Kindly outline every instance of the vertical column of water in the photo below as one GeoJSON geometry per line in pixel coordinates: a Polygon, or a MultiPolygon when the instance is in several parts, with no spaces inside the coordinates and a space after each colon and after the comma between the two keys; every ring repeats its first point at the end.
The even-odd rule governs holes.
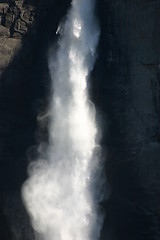
{"type": "Polygon", "coordinates": [[[59,44],[56,56],[51,56],[49,60],[49,65],[53,88],[53,93],[50,106],[51,120],[49,128],[49,144],[46,155],[46,159],[39,159],[32,167],[29,178],[23,186],[23,198],[28,211],[31,217],[34,229],[39,233],[39,238],[47,240],[97,240],[99,236],[99,230],[101,226],[102,218],[98,215],[97,206],[97,202],[101,195],[94,185],[96,181],[95,177],[99,174],[100,168],[97,157],[94,153],[97,148],[96,138],[98,133],[95,121],[95,111],[93,105],[89,102],[87,88],[87,81],[95,59],[95,52],[99,36],[99,32],[94,15],[94,0],[73,0],[71,8],[66,18],[64,25],[60,27],[59,31],[60,35],[59,44]]]}

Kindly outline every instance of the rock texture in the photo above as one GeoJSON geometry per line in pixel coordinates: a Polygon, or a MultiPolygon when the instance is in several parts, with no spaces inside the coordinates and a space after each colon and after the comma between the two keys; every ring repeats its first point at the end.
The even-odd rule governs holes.
{"type": "Polygon", "coordinates": [[[25,4],[24,1],[4,1],[2,2],[4,3],[0,2],[0,57],[1,61],[0,66],[0,72],[2,72],[4,68],[8,65],[14,56],[16,52],[20,49],[21,45],[21,40],[22,38],[32,25],[34,18],[35,10],[34,12],[34,7],[31,5],[25,4]]]}
{"type": "MultiPolygon", "coordinates": [[[[106,171],[112,192],[110,198],[102,204],[106,211],[106,217],[102,233],[101,240],[159,240],[160,234],[160,122],[160,0],[134,0],[130,1],[122,0],[97,0],[97,13],[101,28],[101,35],[99,47],[99,54],[92,78],[92,98],[104,120],[102,145],[107,148],[108,154],[106,164],[106,171]]],[[[47,104],[47,94],[49,90],[49,76],[47,64],[47,52],[49,48],[57,39],[55,32],[59,23],[63,18],[70,4],[70,0],[18,0],[0,1],[0,139],[0,239],[7,240],[26,240],[35,239],[21,200],[20,193],[21,186],[26,178],[26,170],[28,163],[27,156],[28,148],[30,153],[36,154],[33,147],[41,136],[36,134],[38,113],[44,109],[47,104]]],[[[44,128],[43,137],[48,138],[44,128]]]]}
{"type": "MultiPolygon", "coordinates": [[[[29,113],[29,107],[30,103],[26,103],[29,99],[28,89],[29,81],[27,84],[27,77],[26,72],[30,67],[27,61],[32,58],[29,45],[24,43],[24,40],[34,22],[34,6],[26,4],[22,1],[0,1],[0,117],[0,179],[0,238],[6,240],[15,239],[26,239],[26,236],[33,235],[31,227],[29,226],[29,222],[20,199],[20,186],[25,175],[25,154],[23,153],[26,149],[29,139],[31,139],[30,135],[32,127],[31,122],[32,117],[29,113]],[[27,52],[23,52],[25,48],[27,52]]],[[[32,61],[30,60],[30,66],[32,61]]]]}
{"type": "Polygon", "coordinates": [[[105,141],[108,145],[109,153],[109,157],[107,165],[107,173],[112,190],[112,194],[110,199],[106,205],[106,224],[104,230],[104,239],[125,240],[123,239],[140,240],[158,240],[160,236],[160,150],[159,126],[160,122],[160,81],[159,76],[160,62],[160,32],[159,28],[160,20],[159,12],[160,8],[160,2],[152,0],[129,1],[121,0],[110,0],[99,3],[99,7],[102,31],[100,46],[100,53],[97,68],[95,84],[98,88],[95,95],[101,109],[108,114],[109,124],[109,134],[105,141]]]}

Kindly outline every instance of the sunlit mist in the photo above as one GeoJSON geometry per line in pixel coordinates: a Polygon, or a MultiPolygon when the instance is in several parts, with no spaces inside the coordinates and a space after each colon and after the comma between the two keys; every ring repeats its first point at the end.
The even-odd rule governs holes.
{"type": "Polygon", "coordinates": [[[52,83],[52,93],[50,97],[50,109],[51,117],[49,127],[49,144],[45,154],[46,158],[37,159],[29,168],[29,178],[24,184],[22,190],[22,194],[25,205],[31,219],[34,230],[35,229],[37,239],[44,240],[98,240],[103,220],[103,215],[99,204],[103,197],[103,188],[105,180],[102,173],[103,163],[101,155],[101,149],[98,142],[99,134],[95,118],[96,112],[93,103],[89,100],[88,89],[89,74],[93,67],[96,56],[96,49],[99,38],[99,28],[94,15],[94,9],[95,5],[93,0],[73,0],[64,25],[60,24],[56,33],[59,34],[58,48],[56,54],[49,53],[49,66],[52,83]]]}

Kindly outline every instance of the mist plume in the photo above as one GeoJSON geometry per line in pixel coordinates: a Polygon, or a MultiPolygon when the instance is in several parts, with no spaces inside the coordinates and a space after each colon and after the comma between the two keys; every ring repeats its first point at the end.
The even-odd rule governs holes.
{"type": "Polygon", "coordinates": [[[64,23],[59,25],[56,33],[59,34],[58,48],[53,56],[51,49],[49,56],[49,66],[52,83],[52,93],[50,97],[50,111],[49,138],[49,143],[44,152],[40,153],[40,158],[29,166],[29,178],[24,184],[22,190],[22,196],[27,210],[30,216],[38,240],[98,240],[103,220],[103,215],[98,203],[103,200],[103,193],[102,189],[105,180],[102,173],[103,163],[101,155],[101,148],[98,142],[98,129],[96,125],[95,114],[96,114],[94,105],[89,100],[87,87],[90,73],[93,68],[96,56],[96,48],[98,43],[100,31],[94,13],[95,2],[92,0],[73,0],[64,23]]]}

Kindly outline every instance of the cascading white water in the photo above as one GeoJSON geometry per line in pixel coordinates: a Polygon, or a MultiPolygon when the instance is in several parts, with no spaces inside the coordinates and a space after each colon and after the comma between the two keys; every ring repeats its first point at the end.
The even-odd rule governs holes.
{"type": "Polygon", "coordinates": [[[95,110],[93,105],[88,99],[87,84],[89,73],[92,70],[95,58],[95,52],[99,36],[99,31],[94,14],[94,0],[73,0],[64,25],[58,28],[60,36],[57,56],[49,56],[49,65],[53,87],[53,95],[51,95],[50,111],[51,115],[51,122],[49,128],[49,145],[45,154],[47,159],[38,159],[30,168],[29,178],[22,187],[22,195],[27,209],[30,215],[34,229],[38,232],[38,239],[51,240],[98,240],[103,218],[97,203],[102,200],[101,187],[105,180],[99,177],[102,173],[102,168],[99,157],[100,149],[96,140],[98,135],[95,119],[95,110]]]}

